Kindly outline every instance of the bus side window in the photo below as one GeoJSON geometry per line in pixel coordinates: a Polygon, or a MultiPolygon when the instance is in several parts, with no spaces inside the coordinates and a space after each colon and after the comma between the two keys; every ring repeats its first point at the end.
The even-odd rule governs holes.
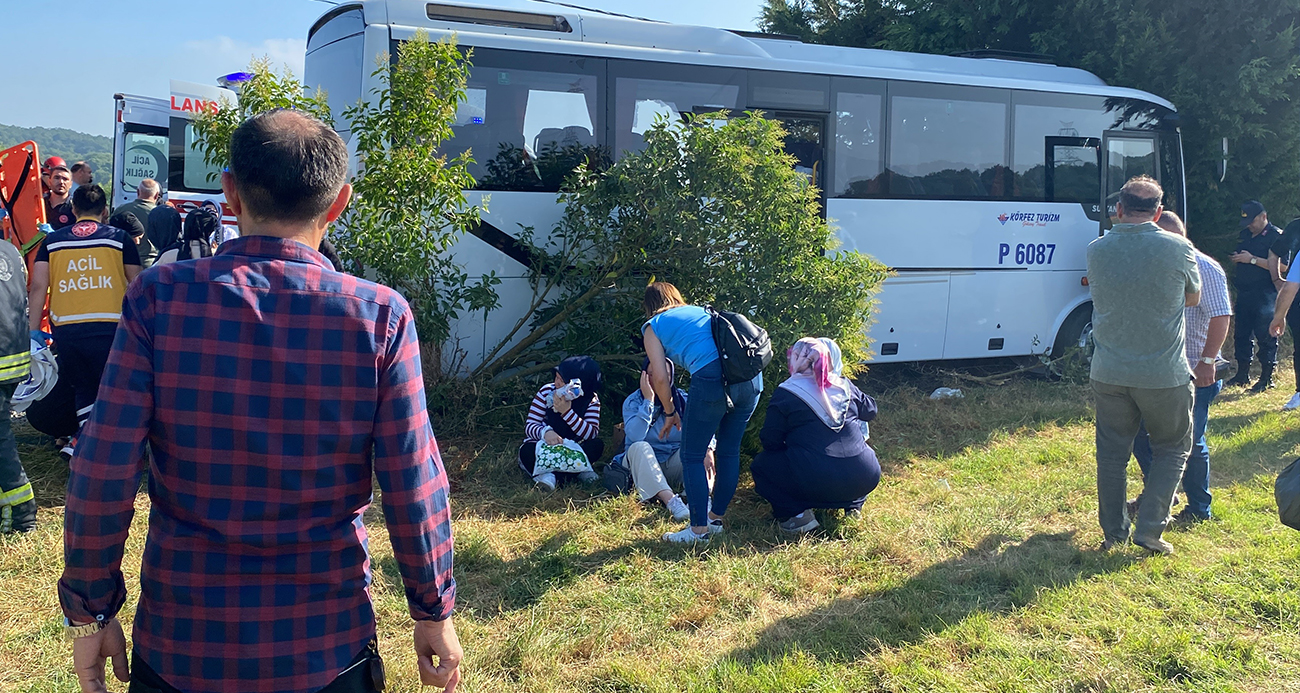
{"type": "Polygon", "coordinates": [[[840,84],[838,79],[834,110],[834,129],[833,172],[829,187],[831,197],[848,198],[880,197],[886,193],[883,158],[883,84],[876,85],[862,80],[855,80],[850,84],[840,84]]]}
{"type": "Polygon", "coordinates": [[[704,69],[681,66],[623,63],[618,66],[619,76],[614,78],[614,152],[618,159],[628,153],[641,152],[645,147],[644,134],[661,118],[671,122],[679,120],[692,113],[698,114],[717,111],[737,112],[743,108],[741,101],[741,75],[738,71],[722,69],[704,69]]]}
{"type": "Polygon", "coordinates": [[[890,197],[941,199],[1005,198],[1007,194],[1007,128],[1010,92],[995,89],[891,82],[889,166],[890,164],[890,197]]]}
{"type": "Polygon", "coordinates": [[[468,168],[482,190],[557,192],[565,179],[578,165],[585,162],[598,167],[606,165],[609,157],[603,143],[603,123],[598,76],[590,73],[515,69],[514,65],[537,66],[572,64],[597,72],[599,61],[558,56],[527,57],[517,54],[481,50],[476,52],[464,101],[459,106],[451,140],[443,148],[450,157],[469,150],[475,162],[468,168]]]}
{"type": "Polygon", "coordinates": [[[1115,127],[1120,116],[1107,109],[1106,98],[1100,97],[1016,91],[1014,95],[1013,144],[1013,198],[1027,201],[1070,202],[1095,205],[1099,199],[1101,182],[1096,150],[1089,147],[1056,147],[1053,172],[1054,182],[1052,198],[1048,200],[1046,188],[1046,144],[1049,138],[1075,138],[1100,139],[1102,133],[1115,127]]]}

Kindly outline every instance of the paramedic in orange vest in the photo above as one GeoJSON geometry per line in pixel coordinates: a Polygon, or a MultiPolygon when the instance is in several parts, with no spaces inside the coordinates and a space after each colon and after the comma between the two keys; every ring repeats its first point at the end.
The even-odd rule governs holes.
{"type": "MultiPolygon", "coordinates": [[[[71,200],[77,222],[44,238],[33,268],[28,304],[34,307],[44,305],[47,291],[49,296],[49,313],[53,339],[58,355],[59,376],[73,386],[79,426],[84,424],[94,403],[116,330],[126,286],[143,270],[136,245],[125,231],[101,223],[107,208],[105,191],[95,183],[78,187],[71,200]]],[[[43,342],[45,337],[40,333],[41,311],[33,308],[28,316],[33,338],[43,342]]],[[[63,450],[71,456],[75,441],[63,450]]]]}

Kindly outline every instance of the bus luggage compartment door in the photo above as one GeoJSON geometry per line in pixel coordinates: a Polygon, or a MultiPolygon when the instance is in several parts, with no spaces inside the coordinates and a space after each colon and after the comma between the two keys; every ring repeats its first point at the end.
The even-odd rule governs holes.
{"type": "Polygon", "coordinates": [[[1045,353],[1051,349],[1055,336],[1053,328],[1062,307],[1077,303],[1081,293],[1086,293],[1080,282],[1082,271],[954,272],[950,280],[951,297],[947,316],[948,329],[943,359],[959,359],[1020,356],[1045,353]]]}
{"type": "Polygon", "coordinates": [[[876,298],[874,321],[869,331],[875,362],[897,362],[935,360],[943,357],[948,313],[949,293],[949,278],[947,273],[906,274],[887,279],[876,298]]]}

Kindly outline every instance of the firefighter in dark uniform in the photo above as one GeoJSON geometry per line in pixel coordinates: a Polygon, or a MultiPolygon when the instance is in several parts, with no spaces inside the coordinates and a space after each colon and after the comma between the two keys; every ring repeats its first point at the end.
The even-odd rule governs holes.
{"type": "Polygon", "coordinates": [[[27,378],[31,359],[27,315],[27,279],[25,262],[19,250],[10,242],[0,240],[0,534],[35,530],[37,510],[33,490],[20,461],[12,428],[10,401],[18,384],[27,378]]]}
{"type": "Polygon", "coordinates": [[[1228,387],[1249,385],[1249,372],[1255,345],[1258,341],[1258,354],[1262,369],[1261,378],[1251,391],[1262,392],[1273,386],[1272,377],[1276,362],[1277,340],[1268,333],[1276,301],[1279,283],[1269,268],[1269,252],[1282,236],[1279,229],[1268,221],[1266,210],[1260,202],[1251,200],[1242,205],[1240,241],[1231,257],[1235,268],[1233,281],[1236,294],[1235,357],[1239,366],[1235,377],[1227,383],[1228,387]]]}

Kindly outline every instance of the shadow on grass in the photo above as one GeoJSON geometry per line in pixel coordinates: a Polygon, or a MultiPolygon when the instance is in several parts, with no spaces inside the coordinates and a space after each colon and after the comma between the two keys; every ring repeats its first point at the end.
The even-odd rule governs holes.
{"type": "Polygon", "coordinates": [[[958,557],[933,565],[894,588],[839,600],[805,614],[780,620],[764,630],[753,645],[730,652],[726,657],[744,663],[777,662],[798,649],[826,661],[847,663],[886,648],[919,642],[929,634],[941,632],[978,613],[1002,614],[1033,603],[1043,590],[1058,588],[1127,566],[1135,557],[1119,552],[1106,554],[1079,550],[1072,541],[1074,532],[1035,535],[1018,544],[1004,535],[991,535],[958,557]]]}
{"type": "MultiPolygon", "coordinates": [[[[527,554],[508,561],[503,560],[485,543],[473,542],[457,545],[455,571],[458,584],[457,602],[460,609],[470,609],[487,618],[527,608],[539,603],[549,592],[561,590],[610,563],[621,560],[634,553],[652,553],[666,550],[662,542],[651,540],[629,542],[605,549],[584,554],[578,547],[571,532],[556,533],[527,554]]],[[[390,556],[379,560],[379,573],[395,589],[402,590],[400,573],[395,559],[390,556]]]]}
{"type": "Polygon", "coordinates": [[[69,475],[68,463],[60,454],[52,438],[37,431],[28,424],[25,418],[20,417],[12,420],[13,429],[20,459],[33,487],[39,508],[61,507],[65,504],[67,483],[69,475]]]}

